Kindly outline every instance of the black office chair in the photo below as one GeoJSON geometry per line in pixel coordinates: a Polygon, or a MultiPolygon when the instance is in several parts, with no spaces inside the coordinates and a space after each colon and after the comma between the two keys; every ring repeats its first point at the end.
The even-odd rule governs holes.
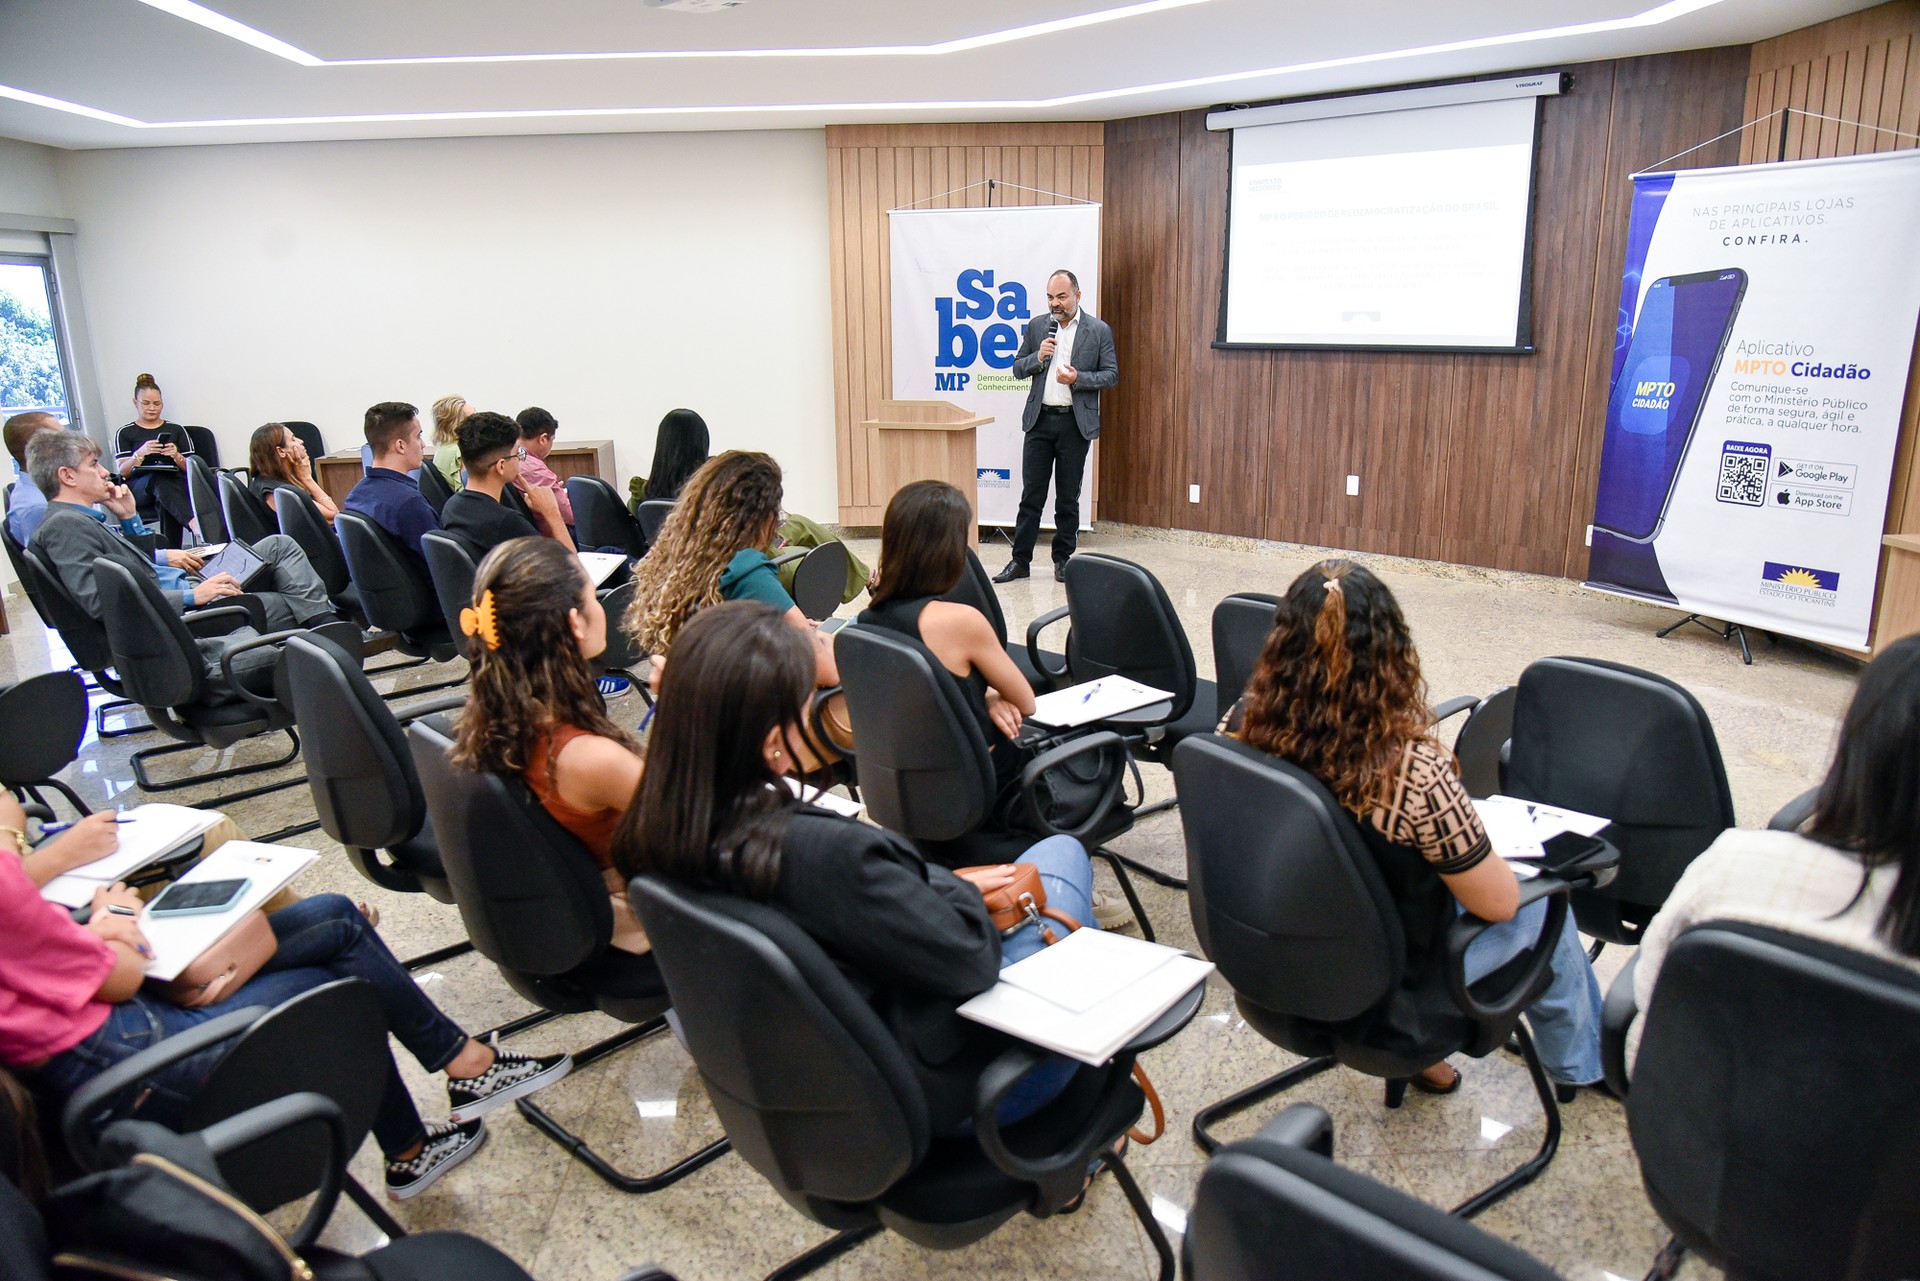
{"type": "MultiPolygon", "coordinates": [[[[187,434],[187,452],[202,457],[210,468],[217,470],[219,466],[219,453],[217,439],[210,429],[196,425],[185,425],[178,428],[187,434]]],[[[121,427],[116,434],[116,455],[123,456],[129,454],[138,447],[137,440],[143,430],[130,423],[121,427]]]]}
{"type": "Polygon", "coordinates": [[[517,512],[539,528],[540,524],[534,517],[531,506],[524,494],[515,485],[508,485],[503,489],[500,501],[504,505],[517,512]]]}
{"type": "Polygon", "coordinates": [[[1482,697],[1461,696],[1445,701],[1434,708],[1435,725],[1463,712],[1467,714],[1454,741],[1453,750],[1458,762],[1461,779],[1471,797],[1482,798],[1504,793],[1506,764],[1518,692],[1514,686],[1503,686],[1482,697]]]}
{"type": "Polygon", "coordinates": [[[366,620],[372,626],[398,635],[403,652],[442,662],[455,658],[461,650],[442,615],[437,598],[425,569],[382,528],[357,512],[341,511],[333,523],[366,620]]]}
{"type": "Polygon", "coordinates": [[[463,653],[470,657],[467,648],[474,641],[463,633],[460,620],[462,610],[472,607],[477,565],[462,543],[444,531],[430,531],[422,536],[421,549],[426,561],[437,604],[446,627],[463,653]]]}
{"type": "MultiPolygon", "coordinates": [[[[288,701],[298,727],[305,732],[304,763],[321,829],[343,846],[350,862],[363,877],[387,891],[424,894],[442,903],[454,903],[419,777],[401,725],[348,652],[312,635],[294,635],[285,642],[283,664],[288,701]]],[[[472,951],[470,942],[435,950],[403,962],[411,970],[472,951]]],[[[410,716],[432,714],[461,704],[465,696],[453,694],[410,709],[410,716]]]]}
{"type": "Polygon", "coordinates": [[[223,513],[220,494],[213,469],[196,454],[186,458],[186,475],[188,494],[200,543],[224,543],[231,538],[223,513]]]}
{"type": "MultiPolygon", "coordinates": [[[[4,519],[0,519],[0,543],[4,543],[5,553],[14,573],[16,581],[20,582],[38,616],[46,623],[47,611],[43,606],[38,593],[37,586],[28,580],[23,564],[24,548],[14,536],[11,528],[4,519]]],[[[32,483],[27,482],[7,482],[4,491],[4,505],[6,512],[10,513],[16,488],[19,483],[32,483]]]]}
{"type": "Polygon", "coordinates": [[[1623,1043],[1634,1014],[1632,973],[1623,971],[1609,994],[1604,1042],[1611,1084],[1627,1098],[1627,1121],[1648,1198],[1675,1236],[1649,1275],[1667,1277],[1688,1250],[1734,1277],[1763,1281],[1889,1281],[1920,1276],[1920,1112],[1916,1105],[1912,1066],[1920,1059],[1920,977],[1912,969],[1824,941],[1734,921],[1710,921],[1690,928],[1675,941],[1661,967],[1627,1092],[1623,1043]]]}
{"type": "Polygon", "coordinates": [[[605,480],[595,476],[577,475],[566,478],[565,485],[574,514],[576,541],[581,548],[604,547],[620,548],[629,556],[637,558],[646,555],[648,542],[638,523],[612,486],[605,480]]]}
{"type": "Polygon", "coordinates": [[[990,576],[974,551],[970,547],[966,553],[966,566],[959,583],[941,599],[974,607],[987,617],[1008,653],[1036,693],[1044,693],[1054,688],[1056,681],[1048,672],[1065,669],[1065,656],[1049,652],[1033,657],[1023,643],[1008,643],[1006,618],[990,576]]]}
{"type": "Polygon", "coordinates": [[[309,457],[310,473],[317,479],[317,462],[326,452],[321,432],[313,422],[294,420],[283,420],[283,425],[295,435],[303,444],[309,457]]]}
{"type": "MultiPolygon", "coordinates": [[[[247,685],[235,672],[235,660],[242,654],[277,646],[297,630],[269,632],[230,646],[221,657],[225,688],[217,688],[208,680],[195,635],[221,635],[256,622],[255,616],[243,606],[203,609],[184,617],[164,599],[152,575],[136,575],[107,558],[97,558],[94,566],[112,664],[128,697],[141,705],[156,728],[178,741],[178,745],[141,749],[129,757],[135,779],[143,790],[159,792],[203,785],[287,766],[299,755],[300,744],[292,715],[273,694],[247,685]],[[205,747],[221,751],[244,739],[284,731],[290,743],[286,754],[263,762],[192,773],[177,779],[155,782],[145,768],[155,758],[205,747]]],[[[299,785],[305,780],[296,778],[222,796],[227,803],[299,785]]]]}
{"type": "Polygon", "coordinates": [[[1245,691],[1266,641],[1275,626],[1275,612],[1281,598],[1267,593],[1237,592],[1222,599],[1215,607],[1211,619],[1211,634],[1216,674],[1215,723],[1225,716],[1245,691]]]}
{"type": "Polygon", "coordinates": [[[1186,832],[1192,918],[1199,944],[1235,992],[1238,1010],[1261,1036],[1308,1060],[1199,1111],[1193,1123],[1194,1139],[1209,1152],[1216,1149],[1213,1124],[1338,1064],[1386,1080],[1386,1105],[1398,1108],[1412,1075],[1454,1053],[1483,1057],[1516,1037],[1547,1120],[1544,1145],[1527,1163],[1459,1206],[1454,1213],[1469,1217],[1537,1176],[1554,1156],[1562,1129],[1553,1089],[1520,1017],[1550,983],[1553,946],[1566,919],[1568,881],[1544,875],[1520,883],[1520,907],[1546,898],[1548,907],[1539,942],[1493,974],[1470,985],[1465,978],[1465,950],[1489,923],[1455,911],[1450,897],[1437,907],[1447,918],[1425,923],[1446,946],[1420,973],[1409,973],[1408,929],[1357,823],[1321,784],[1303,771],[1228,737],[1191,737],[1176,751],[1174,768],[1186,832]]]}
{"type": "Polygon", "coordinates": [[[21,799],[46,804],[38,789],[49,788],[60,794],[82,817],[92,812],[69,785],[53,776],[76,761],[84,740],[88,717],[88,702],[83,680],[71,670],[36,675],[0,690],[0,783],[21,799]]]}
{"type": "MultiPolygon", "coordinates": [[[[367,1191],[333,1162],[334,1143],[344,1138],[344,1151],[355,1152],[370,1130],[387,1081],[387,1023],[369,983],[346,978],[310,990],[274,1008],[251,1006],[229,1011],[118,1062],[76,1090],[62,1110],[61,1127],[68,1152],[83,1170],[98,1170],[119,1163],[104,1133],[116,1122],[147,1119],[152,1094],[145,1083],[153,1073],[190,1056],[226,1044],[216,1063],[178,1116],[165,1118],[166,1127],[180,1133],[199,1131],[289,1096],[310,1093],[334,1103],[345,1125],[342,1136],[329,1124],[305,1124],[286,1131],[253,1136],[218,1153],[218,1176],[243,1201],[261,1214],[317,1191],[339,1176],[350,1199],[392,1238],[406,1233],[367,1191]]],[[[330,1201],[313,1206],[298,1233],[310,1241],[323,1225],[330,1201]]]]}
{"type": "Polygon", "coordinates": [[[418,485],[421,493],[438,517],[443,511],[445,504],[455,491],[448,480],[428,457],[419,470],[418,485]]]}
{"type": "Polygon", "coordinates": [[[1707,713],[1690,693],[1666,677],[1598,659],[1553,656],[1530,663],[1519,679],[1504,789],[1505,793],[1611,819],[1601,836],[1622,852],[1618,877],[1604,890],[1576,892],[1572,904],[1580,930],[1602,943],[1634,944],[1692,860],[1736,820],[1720,751],[1707,713]]]}
{"type": "Polygon", "coordinates": [[[831,617],[842,602],[850,561],[849,553],[844,543],[831,541],[810,549],[796,549],[772,559],[776,567],[795,561],[799,562],[794,575],[791,593],[796,605],[806,617],[817,622],[831,617]]]}
{"type": "Polygon", "coordinates": [[[1022,1211],[1044,1219],[1065,1210],[1079,1197],[1091,1161],[1109,1165],[1160,1259],[1162,1281],[1173,1278],[1173,1253],[1138,1187],[1112,1146],[1139,1118],[1145,1097],[1130,1075],[1136,1055],[1176,1034],[1198,1011],[1201,986],[1102,1068],[1081,1068],[1061,1095],[1024,1121],[1002,1128],[995,1111],[1011,1084],[1046,1058],[1044,1051],[1016,1041],[979,1075],[972,1136],[945,1138],[931,1135],[926,1098],[902,1047],[860,990],[801,928],[773,907],[732,895],[696,891],[644,876],[633,883],[633,900],[653,943],[691,1053],[730,1138],[742,1156],[789,1205],[837,1235],[775,1271],[781,1279],[802,1276],[888,1227],[927,1249],[956,1249],[979,1240],[1022,1211]]]}
{"type": "MultiPolygon", "coordinates": [[[[855,738],[861,796],[872,820],[912,841],[930,860],[950,867],[1010,861],[1040,837],[985,828],[995,816],[996,776],[982,732],[948,675],[922,643],[879,627],[849,627],[834,634],[835,652],[855,738]]],[[[1034,831],[1049,829],[1076,837],[1112,869],[1146,939],[1156,937],[1122,860],[1104,845],[1132,827],[1132,811],[1124,804],[1125,758],[1121,736],[1103,730],[1048,747],[1026,765],[1020,784],[1026,807],[1023,826],[1034,831]],[[1111,778],[1110,787],[1067,827],[1055,827],[1043,811],[1049,773],[1072,770],[1078,778],[1111,778]]]]}
{"type": "Polygon", "coordinates": [[[245,484],[230,472],[220,472],[213,478],[218,488],[221,513],[227,530],[232,537],[251,545],[269,536],[280,532],[275,512],[245,484]]]}
{"type": "Polygon", "coordinates": [[[96,735],[103,740],[151,732],[151,723],[130,724],[110,729],[106,723],[106,716],[138,706],[124,695],[126,690],[112,670],[113,659],[103,624],[88,615],[39,553],[31,548],[23,550],[17,563],[25,585],[45,625],[53,627],[73,659],[76,669],[90,674],[97,689],[111,696],[93,708],[96,735]]]}
{"type": "MultiPolygon", "coordinates": [[[[586,848],[550,816],[522,781],[458,768],[450,762],[451,740],[429,721],[417,721],[407,731],[447,876],[474,948],[497,966],[510,987],[542,1010],[558,1014],[598,1010],[633,1026],[573,1054],[575,1069],[583,1068],[627,1045],[664,1030],[670,1001],[655,958],[611,949],[612,915],[605,881],[586,848]]],[[[631,1176],[621,1173],[530,1098],[516,1101],[522,1115],[610,1185],[635,1194],[661,1190],[729,1151],[725,1137],[651,1175],[631,1176]]]]}
{"type": "Polygon", "coordinates": [[[274,513],[278,529],[297,543],[320,578],[336,611],[362,625],[367,625],[367,619],[339,540],[307,493],[283,486],[275,496],[274,513]]]}
{"type": "Polygon", "coordinates": [[[1557,1274],[1515,1247],[1451,1215],[1333,1162],[1333,1121],[1322,1108],[1297,1103],[1277,1115],[1253,1138],[1220,1149],[1204,1168],[1187,1221],[1183,1245],[1183,1275],[1191,1281],[1505,1281],[1561,1281],[1557,1274]]]}
{"type": "Polygon", "coordinates": [[[1768,830],[1783,831],[1798,831],[1812,818],[1821,788],[1817,785],[1798,794],[1775,813],[1767,824],[1768,830]]]}
{"type": "Polygon", "coordinates": [[[649,548],[657,544],[662,529],[675,504],[670,500],[649,499],[640,503],[637,515],[637,521],[649,548]]]}

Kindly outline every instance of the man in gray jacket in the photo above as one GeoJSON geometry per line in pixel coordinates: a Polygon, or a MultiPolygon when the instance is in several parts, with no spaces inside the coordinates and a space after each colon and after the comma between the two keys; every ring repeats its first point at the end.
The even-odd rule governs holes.
{"type": "Polygon", "coordinates": [[[1063,268],[1048,278],[1048,312],[1031,320],[1011,368],[1012,375],[1033,380],[1021,419],[1024,434],[1022,488],[1010,562],[992,581],[1003,583],[1030,576],[1029,564],[1037,541],[1040,517],[1050,479],[1055,487],[1055,529],[1051,545],[1055,579],[1064,582],[1064,568],[1077,546],[1079,499],[1087,455],[1100,430],[1099,393],[1118,382],[1117,360],[1110,326],[1081,310],[1077,276],[1063,268]]]}

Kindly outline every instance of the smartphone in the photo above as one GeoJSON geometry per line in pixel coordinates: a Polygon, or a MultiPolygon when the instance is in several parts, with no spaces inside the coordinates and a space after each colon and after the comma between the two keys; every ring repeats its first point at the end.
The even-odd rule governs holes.
{"type": "Polygon", "coordinates": [[[1661,529],[1677,477],[1729,338],[1748,282],[1746,271],[1737,268],[1658,278],[1648,287],[1608,406],[1596,504],[1595,526],[1632,542],[1651,542],[1661,529]]]}
{"type": "Polygon", "coordinates": [[[175,437],[173,432],[163,430],[157,434],[156,443],[162,446],[171,446],[175,444],[175,437]]]}
{"type": "Polygon", "coordinates": [[[250,884],[250,880],[240,878],[194,882],[175,882],[149,905],[150,914],[157,917],[218,913],[230,907],[245,894],[250,884]]]}

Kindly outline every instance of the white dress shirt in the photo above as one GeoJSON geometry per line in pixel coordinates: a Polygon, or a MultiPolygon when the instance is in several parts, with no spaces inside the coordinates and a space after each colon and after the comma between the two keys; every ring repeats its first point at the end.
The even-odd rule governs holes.
{"type": "Polygon", "coordinates": [[[1067,384],[1058,381],[1058,373],[1062,367],[1069,364],[1074,341],[1077,335],[1080,313],[1077,309],[1073,316],[1056,334],[1056,347],[1046,372],[1041,404],[1049,406],[1070,407],[1072,403],[1072,388],[1067,384]]]}

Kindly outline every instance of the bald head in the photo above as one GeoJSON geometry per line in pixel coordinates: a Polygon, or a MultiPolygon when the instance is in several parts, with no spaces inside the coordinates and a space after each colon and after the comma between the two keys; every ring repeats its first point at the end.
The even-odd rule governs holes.
{"type": "Polygon", "coordinates": [[[54,415],[43,411],[31,411],[9,417],[0,429],[7,452],[19,466],[25,467],[25,454],[28,441],[34,434],[42,430],[62,430],[62,425],[54,415]]]}

